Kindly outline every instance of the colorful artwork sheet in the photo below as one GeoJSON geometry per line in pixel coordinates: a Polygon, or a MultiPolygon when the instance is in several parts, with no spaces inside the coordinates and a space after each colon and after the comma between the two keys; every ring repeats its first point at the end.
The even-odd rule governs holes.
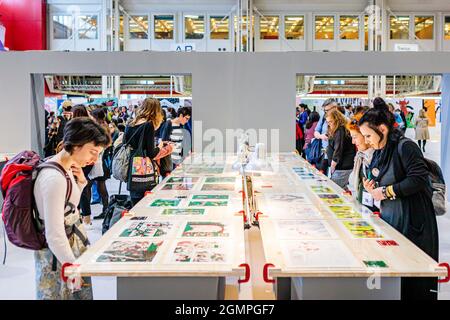
{"type": "Polygon", "coordinates": [[[175,183],[190,184],[194,184],[199,181],[200,178],[198,177],[171,177],[164,183],[171,184],[175,183]]]}
{"type": "Polygon", "coordinates": [[[125,229],[121,232],[120,237],[163,237],[170,233],[175,227],[173,222],[167,221],[140,221],[138,222],[132,222],[127,225],[125,229]]]}
{"type": "Polygon", "coordinates": [[[170,254],[168,263],[184,263],[182,264],[191,263],[228,263],[229,246],[227,242],[222,240],[205,240],[183,240],[177,241],[170,254]]]}
{"type": "Polygon", "coordinates": [[[155,199],[150,205],[150,207],[174,207],[178,206],[181,201],[181,199],[155,199]]]}
{"type": "Polygon", "coordinates": [[[315,193],[330,194],[335,194],[336,192],[334,190],[327,186],[316,185],[312,185],[311,187],[310,185],[311,190],[315,193]]]}
{"type": "Polygon", "coordinates": [[[228,201],[191,201],[190,203],[189,201],[189,206],[196,206],[213,207],[217,207],[228,206],[228,201]]]}
{"type": "Polygon", "coordinates": [[[192,196],[192,200],[227,200],[229,199],[229,195],[208,194],[207,194],[201,194],[197,195],[194,195],[192,196]]]}
{"type": "Polygon", "coordinates": [[[165,191],[169,190],[173,190],[184,191],[191,190],[194,188],[194,184],[191,184],[187,183],[188,184],[183,183],[177,183],[173,184],[166,184],[162,186],[161,190],[165,190],[165,191]]]}
{"type": "Polygon", "coordinates": [[[204,221],[188,221],[185,225],[182,232],[181,237],[229,237],[230,234],[228,225],[222,222],[204,221]]]}
{"type": "Polygon", "coordinates": [[[346,229],[352,234],[354,238],[363,239],[364,239],[371,238],[369,239],[378,238],[383,238],[383,235],[380,233],[371,225],[366,221],[362,220],[353,220],[351,221],[344,221],[342,222],[346,229]]]}
{"type": "Polygon", "coordinates": [[[141,241],[114,241],[96,260],[96,262],[141,262],[149,263],[154,261],[155,257],[159,251],[160,246],[163,244],[163,241],[139,240],[141,241]]]}
{"type": "Polygon", "coordinates": [[[235,189],[235,184],[204,184],[201,189],[201,191],[234,191],[235,189]]]}
{"type": "Polygon", "coordinates": [[[337,219],[362,219],[362,215],[359,212],[355,211],[353,207],[346,205],[339,206],[335,205],[330,205],[332,206],[328,206],[331,212],[335,215],[337,219]]]}
{"type": "Polygon", "coordinates": [[[341,197],[336,194],[318,194],[318,197],[324,202],[329,205],[338,205],[343,204],[346,202],[341,197]]]}
{"type": "Polygon", "coordinates": [[[216,183],[214,184],[221,183],[235,183],[236,181],[236,177],[207,177],[204,183],[216,183]]]}
{"type": "Polygon", "coordinates": [[[313,221],[301,220],[276,220],[274,221],[277,231],[277,235],[279,239],[328,239],[337,238],[337,236],[327,222],[318,220],[313,221]]]}
{"type": "Polygon", "coordinates": [[[270,204],[276,203],[274,204],[279,205],[291,205],[296,204],[294,205],[305,204],[311,204],[311,203],[308,197],[303,193],[275,193],[273,194],[265,194],[266,201],[270,204]]]}
{"type": "Polygon", "coordinates": [[[351,252],[340,240],[281,240],[280,242],[287,267],[297,268],[358,268],[360,265],[351,252]]]}
{"type": "Polygon", "coordinates": [[[205,213],[205,209],[184,208],[177,208],[175,209],[164,209],[161,213],[161,215],[166,216],[174,216],[193,215],[204,215],[205,213]]]}

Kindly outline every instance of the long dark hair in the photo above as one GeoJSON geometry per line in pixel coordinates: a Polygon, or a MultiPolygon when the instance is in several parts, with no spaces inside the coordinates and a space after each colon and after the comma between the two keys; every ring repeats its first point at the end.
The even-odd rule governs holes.
{"type": "Polygon", "coordinates": [[[359,122],[359,126],[360,128],[363,124],[367,124],[371,129],[375,131],[380,138],[380,140],[383,140],[384,136],[378,128],[381,125],[385,125],[389,130],[389,132],[392,132],[394,128],[395,119],[393,114],[389,111],[389,107],[383,99],[378,97],[373,100],[373,108],[369,109],[361,118],[359,122]]]}
{"type": "Polygon", "coordinates": [[[310,129],[313,125],[314,123],[319,121],[320,119],[320,114],[317,112],[316,111],[312,111],[309,116],[308,120],[305,125],[306,129],[310,129]]]}

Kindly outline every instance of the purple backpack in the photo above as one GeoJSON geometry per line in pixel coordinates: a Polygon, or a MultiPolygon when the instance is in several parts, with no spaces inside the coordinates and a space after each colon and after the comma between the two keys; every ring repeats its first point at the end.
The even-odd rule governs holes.
{"type": "Polygon", "coordinates": [[[36,207],[33,193],[35,181],[40,170],[47,168],[52,168],[59,171],[65,176],[67,182],[66,203],[68,205],[72,190],[72,184],[69,176],[65,170],[58,164],[54,162],[44,162],[39,155],[32,151],[25,151],[20,153],[10,160],[4,167],[1,173],[0,180],[0,185],[4,201],[2,209],[2,217],[7,235],[10,242],[19,247],[35,250],[40,250],[47,247],[43,223],[40,219],[36,207]]]}

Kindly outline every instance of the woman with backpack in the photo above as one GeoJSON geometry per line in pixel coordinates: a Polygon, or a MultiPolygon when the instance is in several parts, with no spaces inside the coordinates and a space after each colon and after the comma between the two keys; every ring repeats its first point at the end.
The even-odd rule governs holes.
{"type": "MultiPolygon", "coordinates": [[[[124,142],[129,144],[132,149],[129,162],[127,188],[130,192],[132,202],[135,206],[144,196],[146,191],[150,191],[158,184],[158,175],[155,160],[163,147],[165,142],[161,141],[158,146],[155,146],[155,132],[159,127],[163,120],[162,111],[159,100],[152,98],[146,98],[136,112],[136,116],[125,129],[124,142]]],[[[168,145],[169,150],[171,153],[171,146],[168,145]]]]}
{"type": "Polygon", "coordinates": [[[80,221],[80,216],[77,208],[83,188],[87,185],[87,180],[83,173],[82,168],[96,161],[103,149],[110,144],[110,137],[102,127],[89,118],[77,118],[68,122],[64,128],[63,143],[63,150],[47,161],[59,169],[46,167],[40,170],[34,186],[34,194],[36,207],[44,226],[46,240],[49,247],[35,252],[36,284],[37,299],[92,299],[92,291],[89,278],[83,278],[83,284],[80,291],[72,293],[61,279],[61,268],[64,263],[73,263],[86,249],[88,242],[84,228],[80,221]]]}
{"type": "Polygon", "coordinates": [[[310,114],[305,126],[305,142],[304,149],[307,161],[308,159],[309,161],[308,157],[309,149],[311,142],[314,138],[314,133],[317,125],[320,119],[320,115],[317,111],[312,111],[310,114]]]}
{"type": "MultiPolygon", "coordinates": [[[[426,160],[417,144],[413,141],[404,137],[400,131],[394,128],[395,118],[382,98],[376,98],[373,102],[373,108],[367,111],[359,121],[359,127],[367,143],[375,149],[372,161],[369,167],[369,179],[363,179],[364,187],[371,194],[375,201],[380,202],[381,218],[401,233],[436,261],[438,261],[439,245],[438,232],[435,211],[432,200],[433,192],[426,160]]],[[[402,299],[437,299],[437,278],[401,278],[401,293],[402,299]]]]}

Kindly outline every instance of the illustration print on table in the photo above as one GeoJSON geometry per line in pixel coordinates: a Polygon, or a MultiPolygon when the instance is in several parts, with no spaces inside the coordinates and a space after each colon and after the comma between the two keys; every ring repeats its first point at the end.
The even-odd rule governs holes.
{"type": "Polygon", "coordinates": [[[164,241],[156,242],[148,240],[141,240],[139,241],[115,241],[95,260],[98,262],[143,262],[148,263],[152,262],[159,251],[158,251],[163,242],[164,241]]]}
{"type": "Polygon", "coordinates": [[[168,234],[174,227],[174,223],[169,221],[143,221],[141,222],[132,222],[121,232],[120,237],[162,237],[168,234]]]}
{"type": "Polygon", "coordinates": [[[208,194],[207,194],[197,194],[199,195],[194,195],[192,196],[192,200],[227,200],[229,199],[229,195],[208,194]]]}
{"type": "Polygon", "coordinates": [[[198,174],[196,175],[203,174],[222,174],[224,170],[224,167],[190,167],[192,168],[188,168],[185,172],[188,174],[198,174]]]}
{"type": "Polygon", "coordinates": [[[335,194],[335,191],[329,187],[328,186],[316,185],[312,185],[311,187],[310,185],[311,190],[315,193],[331,194],[335,194]]]}
{"type": "Polygon", "coordinates": [[[177,208],[175,209],[164,209],[161,213],[161,215],[166,216],[172,216],[193,215],[204,215],[205,213],[205,209],[184,208],[177,208]]]}
{"type": "Polygon", "coordinates": [[[283,207],[279,210],[275,209],[270,213],[274,218],[285,219],[306,219],[304,220],[324,219],[320,212],[316,207],[312,205],[306,204],[307,205],[295,206],[283,207]]]}
{"type": "Polygon", "coordinates": [[[228,237],[229,235],[228,226],[224,223],[220,222],[206,221],[187,221],[181,235],[183,237],[228,237]]]}
{"type": "Polygon", "coordinates": [[[150,205],[150,207],[174,207],[178,206],[181,201],[181,199],[155,199],[150,205]]]}
{"type": "Polygon", "coordinates": [[[338,219],[360,219],[363,217],[362,216],[359,212],[355,211],[353,207],[344,205],[340,206],[330,205],[328,207],[338,219]]]}
{"type": "Polygon", "coordinates": [[[312,203],[310,201],[304,193],[287,193],[285,194],[266,194],[265,196],[269,203],[274,202],[278,202],[277,205],[281,205],[302,204],[308,204],[312,203]]]}
{"type": "Polygon", "coordinates": [[[360,266],[358,262],[348,248],[339,240],[304,240],[300,241],[296,240],[281,240],[280,243],[287,266],[292,267],[331,268],[335,267],[350,268],[356,268],[360,266]]]}
{"type": "Polygon", "coordinates": [[[233,184],[203,184],[201,191],[234,191],[235,189],[235,185],[233,184]]]}
{"type": "Polygon", "coordinates": [[[205,183],[235,183],[236,181],[236,177],[208,177],[205,179],[205,183]]]}
{"type": "Polygon", "coordinates": [[[363,261],[366,266],[366,267],[373,268],[387,268],[388,266],[384,261],[380,260],[375,260],[373,261],[369,260],[365,260],[363,261]]]}
{"type": "Polygon", "coordinates": [[[227,263],[229,248],[225,241],[211,240],[183,240],[177,242],[174,249],[170,251],[174,253],[169,256],[169,263],[227,263]]]}
{"type": "Polygon", "coordinates": [[[383,238],[383,235],[377,231],[374,227],[367,222],[363,220],[354,220],[350,221],[342,221],[346,229],[356,238],[362,239],[367,238],[383,238]]]}
{"type": "Polygon", "coordinates": [[[276,220],[275,225],[276,225],[277,235],[279,239],[328,239],[337,238],[337,236],[328,224],[327,222],[318,220],[313,221],[299,220],[276,220]]]}
{"type": "Polygon", "coordinates": [[[170,177],[165,183],[170,184],[177,183],[190,184],[194,184],[199,181],[199,177],[191,177],[184,176],[180,177],[170,177]]]}
{"type": "Polygon", "coordinates": [[[148,217],[146,216],[133,216],[135,217],[131,217],[130,220],[137,221],[142,221],[147,220],[148,217]]]}
{"type": "Polygon", "coordinates": [[[336,194],[318,194],[318,197],[324,202],[330,205],[344,204],[346,202],[336,194]]]}
{"type": "Polygon", "coordinates": [[[189,206],[197,206],[214,207],[226,206],[228,205],[228,201],[191,201],[189,204],[189,206]]]}
{"type": "Polygon", "coordinates": [[[160,189],[163,190],[176,190],[180,191],[187,190],[192,190],[194,186],[194,184],[184,183],[176,183],[174,184],[166,184],[160,189]]]}

